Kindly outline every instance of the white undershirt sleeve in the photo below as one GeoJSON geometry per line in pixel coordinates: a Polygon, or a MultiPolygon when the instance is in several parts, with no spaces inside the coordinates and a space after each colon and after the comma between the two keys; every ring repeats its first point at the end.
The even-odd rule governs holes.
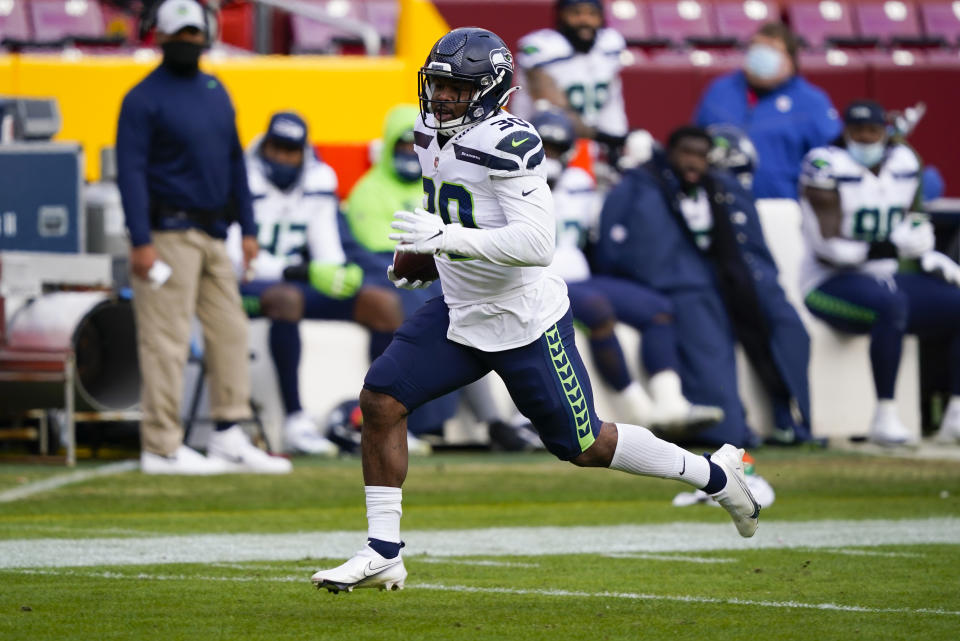
{"type": "Polygon", "coordinates": [[[498,201],[506,216],[507,225],[494,229],[473,229],[454,224],[445,226],[443,251],[459,254],[504,266],[546,266],[551,263],[555,248],[556,224],[554,214],[552,195],[544,179],[536,174],[504,178],[494,178],[492,182],[498,201]]]}

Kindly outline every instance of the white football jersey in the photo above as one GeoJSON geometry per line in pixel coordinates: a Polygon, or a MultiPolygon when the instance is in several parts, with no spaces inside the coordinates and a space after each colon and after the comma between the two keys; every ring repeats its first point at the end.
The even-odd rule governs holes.
{"type": "Polygon", "coordinates": [[[526,35],[519,40],[517,60],[521,70],[542,69],[553,79],[566,96],[570,107],[579,113],[584,124],[611,135],[623,136],[627,134],[628,128],[620,78],[621,58],[626,46],[624,39],[617,31],[607,28],[600,28],[591,51],[584,53],[575,51],[569,41],[559,32],[553,29],[542,29],[526,35]]]}
{"type": "MultiPolygon", "coordinates": [[[[287,191],[281,191],[266,177],[262,162],[256,152],[247,155],[247,175],[253,202],[254,215],[260,252],[251,265],[253,273],[247,275],[257,280],[280,280],[285,267],[302,263],[301,249],[306,246],[312,260],[329,263],[343,264],[346,260],[342,246],[337,222],[338,204],[336,175],[332,168],[316,158],[311,148],[305,155],[303,172],[297,182],[287,191]]],[[[237,268],[243,264],[239,230],[235,224],[228,235],[228,250],[237,268]]]]}
{"type": "Polygon", "coordinates": [[[550,269],[568,282],[582,281],[590,278],[591,272],[586,257],[582,251],[590,234],[594,232],[602,202],[596,189],[594,180],[588,172],[578,167],[568,167],[562,173],[552,189],[557,221],[557,249],[550,269]]]}
{"type": "MultiPolygon", "coordinates": [[[[841,237],[866,243],[886,240],[890,232],[912,208],[920,182],[920,163],[915,153],[905,145],[898,144],[888,147],[878,175],[856,161],[844,148],[833,146],[814,148],[803,159],[800,179],[801,189],[805,186],[829,190],[838,189],[842,210],[841,237]]],[[[837,268],[818,259],[818,251],[824,242],[816,216],[809,202],[801,197],[802,222],[806,248],[805,258],[801,266],[801,290],[806,293],[837,272],[837,268]]],[[[893,274],[897,269],[897,261],[893,259],[875,259],[864,262],[856,270],[883,277],[893,274]]]]}
{"type": "MultiPolygon", "coordinates": [[[[425,209],[440,216],[447,224],[458,223],[466,229],[534,228],[547,234],[548,252],[554,251],[555,227],[552,199],[540,166],[544,155],[541,141],[530,124],[505,112],[501,113],[457,134],[439,146],[436,131],[427,127],[418,119],[415,129],[415,147],[422,167],[425,209]]],[[[510,232],[496,236],[472,235],[478,246],[493,240],[487,253],[501,255],[503,264],[452,254],[439,254],[436,259],[445,301],[450,310],[449,340],[486,351],[500,351],[526,345],[536,340],[562,317],[569,305],[564,282],[543,267],[527,263],[523,256],[531,251],[521,243],[511,242],[510,232]]]]}

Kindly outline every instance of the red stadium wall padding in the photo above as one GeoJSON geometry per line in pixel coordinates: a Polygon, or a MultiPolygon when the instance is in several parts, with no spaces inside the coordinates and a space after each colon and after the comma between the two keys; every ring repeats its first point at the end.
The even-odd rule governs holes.
{"type": "Polygon", "coordinates": [[[320,158],[335,170],[338,180],[338,197],[342,200],[347,197],[355,184],[370,167],[368,144],[317,144],[315,148],[320,158]]]}
{"type": "Polygon", "coordinates": [[[254,4],[246,2],[233,2],[222,8],[219,15],[222,42],[244,49],[253,51],[255,46],[254,19],[254,4]]]}
{"type": "Polygon", "coordinates": [[[946,185],[946,196],[960,195],[960,160],[956,151],[960,148],[960,127],[957,122],[957,107],[960,103],[960,64],[953,66],[931,65],[918,68],[908,68],[893,66],[874,66],[868,71],[869,95],[887,108],[899,110],[922,101],[926,103],[927,111],[925,116],[909,139],[910,144],[915,148],[926,164],[936,165],[942,174],[946,185]]]}

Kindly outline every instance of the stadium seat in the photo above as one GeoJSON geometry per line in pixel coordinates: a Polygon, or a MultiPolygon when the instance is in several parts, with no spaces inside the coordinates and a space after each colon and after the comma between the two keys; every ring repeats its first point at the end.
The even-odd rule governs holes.
{"type": "Polygon", "coordinates": [[[713,46],[730,46],[736,44],[736,38],[718,36],[712,25],[710,8],[707,4],[693,0],[681,0],[673,2],[653,2],[649,4],[652,28],[655,35],[669,40],[676,45],[713,46]]]}
{"type": "Polygon", "coordinates": [[[854,29],[851,11],[847,3],[833,0],[824,0],[820,2],[806,2],[790,3],[787,8],[788,19],[793,29],[807,46],[819,49],[832,45],[845,46],[858,46],[866,44],[876,44],[876,40],[870,41],[858,36],[854,29]]]}
{"type": "Polygon", "coordinates": [[[940,39],[943,43],[953,46],[960,45],[960,3],[953,1],[948,2],[925,2],[920,5],[920,10],[924,32],[929,37],[940,39]]]}
{"type": "Polygon", "coordinates": [[[397,23],[399,15],[399,9],[398,0],[366,0],[362,3],[363,13],[363,18],[374,27],[380,36],[382,45],[386,49],[392,49],[395,40],[397,23]]]}
{"type": "Polygon", "coordinates": [[[936,40],[922,33],[916,9],[912,3],[895,0],[887,0],[883,2],[870,2],[855,4],[853,8],[860,35],[868,37],[876,37],[880,44],[888,46],[900,45],[911,46],[924,46],[932,44],[939,44],[936,40]]]}
{"type": "Polygon", "coordinates": [[[0,44],[5,46],[9,43],[25,42],[33,39],[27,13],[25,0],[1,0],[0,5],[0,44]]]}
{"type": "MultiPolygon", "coordinates": [[[[338,53],[345,43],[359,43],[359,36],[338,29],[333,26],[301,15],[291,14],[291,53],[338,53]]],[[[309,4],[325,11],[331,16],[343,18],[348,18],[361,21],[365,19],[359,4],[345,0],[311,0],[309,4]]]]}
{"type": "Polygon", "coordinates": [[[606,25],[620,33],[624,38],[629,46],[638,47],[665,47],[670,45],[670,40],[666,38],[655,36],[652,30],[648,7],[642,2],[631,0],[614,0],[612,2],[605,4],[605,17],[606,25]]]}
{"type": "Polygon", "coordinates": [[[721,1],[713,4],[717,35],[735,38],[738,44],[742,45],[747,43],[760,26],[765,23],[780,20],[780,10],[776,3],[759,0],[748,0],[744,1],[721,1]]]}
{"type": "Polygon", "coordinates": [[[29,7],[35,38],[40,41],[50,42],[68,40],[77,40],[99,42],[106,40],[104,21],[99,4],[93,0],[31,0],[29,7]]]}

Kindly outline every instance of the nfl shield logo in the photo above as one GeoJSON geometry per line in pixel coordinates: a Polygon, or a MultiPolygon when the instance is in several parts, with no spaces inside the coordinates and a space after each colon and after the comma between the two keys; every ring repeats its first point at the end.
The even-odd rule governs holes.
{"type": "Polygon", "coordinates": [[[434,163],[434,167],[437,168],[439,163],[439,157],[437,156],[435,156],[434,163]]]}

